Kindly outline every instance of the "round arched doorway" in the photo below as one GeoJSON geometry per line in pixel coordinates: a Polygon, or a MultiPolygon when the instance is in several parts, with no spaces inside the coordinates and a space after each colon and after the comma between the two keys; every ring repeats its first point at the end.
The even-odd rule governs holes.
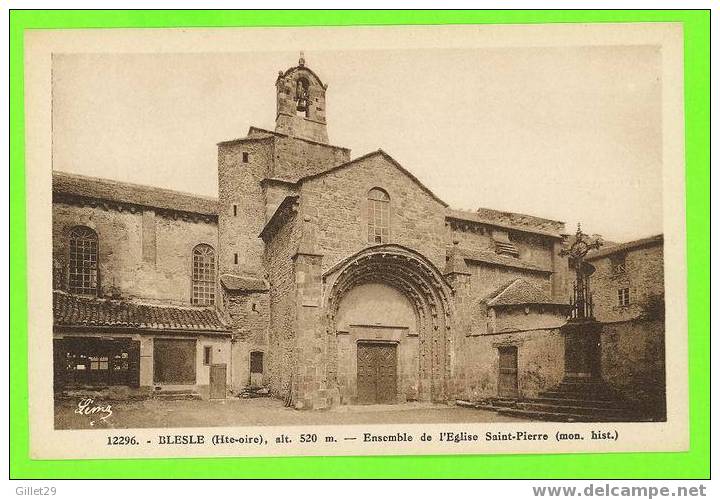
{"type": "Polygon", "coordinates": [[[339,389],[341,403],[394,403],[414,400],[444,402],[448,397],[448,381],[450,377],[451,328],[450,288],[442,275],[430,261],[418,253],[398,245],[383,245],[367,248],[332,268],[324,275],[329,332],[328,359],[328,381],[339,389]]]}

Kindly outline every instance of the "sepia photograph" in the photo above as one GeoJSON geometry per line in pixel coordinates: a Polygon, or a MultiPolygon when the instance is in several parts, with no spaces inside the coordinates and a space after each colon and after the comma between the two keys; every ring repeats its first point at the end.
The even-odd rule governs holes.
{"type": "MultiPolygon", "coordinates": [[[[684,212],[671,212],[683,199],[668,200],[669,183],[682,190],[682,161],[668,152],[674,143],[682,159],[682,107],[674,139],[668,139],[668,99],[682,98],[682,73],[669,78],[671,58],[663,42],[643,42],[642,37],[682,40],[682,29],[669,23],[654,30],[643,25],[609,26],[605,43],[601,27],[448,27],[348,29],[205,30],[194,36],[191,30],[72,34],[70,47],[50,50],[46,60],[49,170],[38,169],[38,209],[51,236],[46,261],[32,269],[42,278],[42,298],[51,302],[30,361],[47,375],[36,378],[52,401],[47,431],[57,436],[84,429],[110,446],[123,444],[127,430],[161,431],[147,444],[202,444],[209,439],[192,428],[244,428],[280,445],[281,438],[262,434],[268,427],[341,427],[341,433],[321,437],[324,446],[355,442],[418,442],[410,428],[438,427],[439,441],[469,441],[462,452],[486,452],[472,441],[576,440],[571,451],[594,448],[592,441],[625,439],[642,448],[622,423],[654,431],[674,412],[681,426],[688,402],[681,387],[669,406],[669,374],[687,367],[683,357],[686,329],[666,328],[666,290],[682,298],[684,288],[667,283],[684,279],[684,212]],[[235,31],[254,44],[223,44],[235,31]],[[197,39],[222,47],[203,50],[197,39]],[[101,50],[92,41],[114,40],[101,50]]],[[[675,325],[685,312],[679,301],[675,325]]]]}

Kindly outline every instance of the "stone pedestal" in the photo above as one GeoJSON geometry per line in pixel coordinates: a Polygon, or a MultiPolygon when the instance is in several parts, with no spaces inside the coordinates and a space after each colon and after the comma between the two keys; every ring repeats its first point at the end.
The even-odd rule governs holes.
{"type": "Polygon", "coordinates": [[[565,343],[565,380],[594,380],[602,380],[600,339],[601,323],[591,319],[581,319],[570,321],[561,328],[565,343]]]}

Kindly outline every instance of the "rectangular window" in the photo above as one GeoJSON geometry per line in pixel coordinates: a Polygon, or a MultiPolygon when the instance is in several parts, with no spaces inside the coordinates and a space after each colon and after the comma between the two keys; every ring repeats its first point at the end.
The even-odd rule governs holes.
{"type": "Polygon", "coordinates": [[[255,352],[251,352],[250,363],[250,370],[251,374],[263,374],[263,352],[255,352]]]}
{"type": "Polygon", "coordinates": [[[249,161],[249,153],[245,152],[243,152],[242,155],[242,162],[244,163],[248,163],[249,161]]]}
{"type": "Polygon", "coordinates": [[[387,243],[389,238],[390,214],[390,198],[384,191],[375,188],[370,191],[368,199],[368,242],[376,244],[380,244],[387,243]]]}
{"type": "Polygon", "coordinates": [[[206,365],[211,365],[212,363],[212,347],[210,346],[205,346],[203,352],[203,364],[206,365]]]}
{"type": "Polygon", "coordinates": [[[204,244],[200,244],[193,249],[192,289],[191,304],[199,306],[212,306],[215,302],[215,256],[214,249],[208,245],[204,244]]]}
{"type": "Polygon", "coordinates": [[[239,257],[238,253],[235,253],[234,256],[234,263],[236,266],[239,262],[239,257]]]}
{"type": "Polygon", "coordinates": [[[236,218],[238,210],[236,209],[238,208],[236,204],[234,204],[233,207],[233,216],[235,216],[236,218]]]}
{"type": "Polygon", "coordinates": [[[98,273],[98,238],[96,233],[92,229],[83,226],[79,226],[72,229],[70,233],[69,244],[69,291],[73,293],[93,295],[97,295],[98,287],[97,279],[98,273]]]}
{"type": "Polygon", "coordinates": [[[618,305],[621,306],[626,306],[630,304],[630,289],[628,288],[620,288],[622,289],[618,289],[618,305]]]}

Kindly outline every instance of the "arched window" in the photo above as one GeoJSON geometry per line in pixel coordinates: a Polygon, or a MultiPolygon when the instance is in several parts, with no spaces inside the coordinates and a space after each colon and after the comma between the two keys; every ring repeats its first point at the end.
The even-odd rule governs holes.
{"type": "Polygon", "coordinates": [[[215,252],[213,248],[206,244],[201,244],[196,246],[193,250],[192,285],[192,291],[191,304],[201,306],[208,306],[215,304],[215,271],[216,267],[215,260],[215,252]]]}
{"type": "Polygon", "coordinates": [[[377,188],[372,188],[368,194],[368,242],[376,244],[380,244],[388,242],[389,235],[390,213],[390,197],[384,190],[377,188]]]}
{"type": "Polygon", "coordinates": [[[85,226],[78,226],[71,229],[69,236],[69,275],[68,290],[72,293],[91,295],[97,295],[98,289],[98,237],[95,231],[85,226]]]}
{"type": "Polygon", "coordinates": [[[297,115],[304,114],[305,118],[309,116],[309,82],[306,78],[302,77],[297,80],[296,85],[296,94],[295,96],[297,115]]]}

